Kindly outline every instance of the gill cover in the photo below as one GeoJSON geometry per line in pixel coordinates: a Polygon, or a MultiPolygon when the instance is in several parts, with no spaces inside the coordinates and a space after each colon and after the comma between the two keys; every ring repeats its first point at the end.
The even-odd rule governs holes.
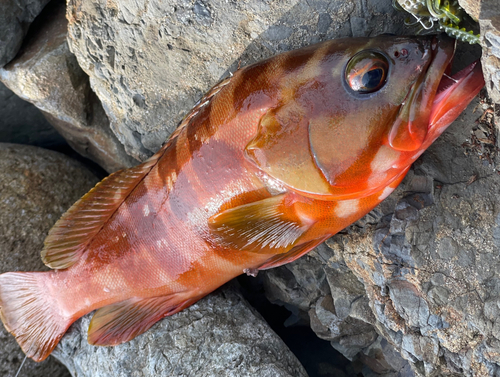
{"type": "MultiPolygon", "coordinates": [[[[325,199],[358,197],[375,192],[396,178],[402,169],[398,164],[402,152],[418,149],[426,138],[432,101],[442,75],[453,54],[453,41],[445,37],[395,37],[381,36],[374,38],[363,38],[344,40],[328,41],[307,50],[309,55],[302,65],[291,68],[282,67],[283,77],[279,82],[281,97],[277,106],[269,110],[261,119],[256,135],[246,147],[247,157],[269,175],[279,180],[290,188],[306,196],[325,199]],[[295,79],[298,77],[309,77],[307,81],[295,79]]],[[[298,50],[303,58],[304,51],[298,50]]]]}

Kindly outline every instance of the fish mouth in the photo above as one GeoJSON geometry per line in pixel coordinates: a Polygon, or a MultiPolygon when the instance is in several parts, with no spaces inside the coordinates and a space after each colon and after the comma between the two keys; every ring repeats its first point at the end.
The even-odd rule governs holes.
{"type": "Polygon", "coordinates": [[[478,93],[484,87],[485,83],[481,67],[480,60],[475,61],[452,76],[445,74],[451,70],[452,60],[447,66],[442,76],[434,97],[430,114],[428,128],[429,133],[435,138],[431,142],[445,130],[448,125],[452,123],[478,93]]]}
{"type": "Polygon", "coordinates": [[[414,151],[418,149],[423,150],[433,142],[458,116],[478,93],[485,84],[479,61],[474,62],[452,76],[448,75],[451,70],[455,49],[456,41],[444,34],[431,37],[430,46],[425,49],[424,55],[429,54],[431,55],[422,69],[422,73],[411,88],[402,106],[389,135],[389,143],[394,149],[402,151],[414,151]]]}

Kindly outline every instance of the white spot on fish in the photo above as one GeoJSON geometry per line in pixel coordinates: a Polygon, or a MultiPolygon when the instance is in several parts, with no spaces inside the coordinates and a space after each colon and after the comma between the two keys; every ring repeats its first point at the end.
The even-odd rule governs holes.
{"type": "Polygon", "coordinates": [[[401,153],[387,146],[384,145],[380,147],[377,153],[374,157],[370,165],[371,169],[374,173],[379,172],[384,172],[388,170],[396,164],[399,158],[401,153]]]}
{"type": "Polygon", "coordinates": [[[159,239],[161,240],[157,240],[156,243],[158,247],[158,248],[162,248],[162,249],[166,247],[168,247],[168,243],[166,239],[159,239]]]}
{"type": "Polygon", "coordinates": [[[109,288],[105,287],[103,288],[104,292],[109,293],[110,292],[109,288]]]}
{"type": "Polygon", "coordinates": [[[149,214],[150,212],[149,207],[146,203],[146,205],[144,205],[143,209],[143,213],[146,218],[149,214]]]}
{"type": "Polygon", "coordinates": [[[335,214],[337,217],[344,218],[351,216],[355,214],[359,211],[359,199],[352,199],[350,200],[346,200],[340,201],[337,203],[337,207],[335,209],[335,214]]]}
{"type": "Polygon", "coordinates": [[[389,186],[385,188],[379,197],[378,200],[382,201],[383,200],[387,198],[394,190],[395,189],[389,186]]]}

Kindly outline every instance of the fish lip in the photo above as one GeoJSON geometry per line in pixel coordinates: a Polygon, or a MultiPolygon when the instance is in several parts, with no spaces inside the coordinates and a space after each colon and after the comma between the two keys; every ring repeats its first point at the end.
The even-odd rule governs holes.
{"type": "Polygon", "coordinates": [[[444,129],[440,133],[454,120],[450,114],[454,108],[461,108],[460,112],[454,111],[458,115],[479,92],[485,84],[480,61],[476,60],[458,72],[451,76],[444,73],[434,96],[429,123],[429,130],[439,127],[444,129]],[[446,119],[447,117],[452,120],[446,119]]]}

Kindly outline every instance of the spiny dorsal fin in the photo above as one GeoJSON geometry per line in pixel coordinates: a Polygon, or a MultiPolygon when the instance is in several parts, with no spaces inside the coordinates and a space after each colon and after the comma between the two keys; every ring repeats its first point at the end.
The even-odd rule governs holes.
{"type": "Polygon", "coordinates": [[[297,212],[290,194],[285,193],[251,203],[225,210],[209,219],[209,226],[212,232],[223,246],[244,251],[249,251],[261,254],[269,254],[284,253],[291,249],[302,235],[309,229],[312,224],[311,220],[300,216],[297,212]]]}
{"type": "Polygon", "coordinates": [[[56,223],[50,231],[44,242],[44,247],[41,253],[43,263],[54,269],[65,269],[76,263],[90,242],[119,207],[159,160],[170,143],[168,142],[154,155],[142,164],[132,168],[114,173],[104,179],[73,205],[56,223]]]}
{"type": "Polygon", "coordinates": [[[106,306],[96,311],[89,326],[88,335],[88,343],[93,345],[106,346],[117,345],[128,341],[145,332],[156,322],[166,316],[174,314],[182,310],[196,301],[199,298],[185,299],[186,295],[172,294],[174,295],[146,298],[132,298],[128,300],[114,304],[106,306]]]}

